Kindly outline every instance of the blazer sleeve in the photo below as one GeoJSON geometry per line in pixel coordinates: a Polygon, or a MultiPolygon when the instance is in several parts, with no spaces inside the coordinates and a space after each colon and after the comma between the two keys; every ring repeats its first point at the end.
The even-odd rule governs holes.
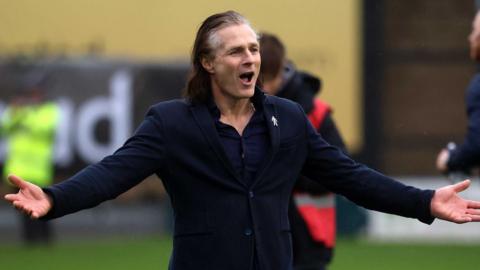
{"type": "Polygon", "coordinates": [[[333,119],[331,111],[326,115],[325,119],[320,127],[318,131],[321,134],[322,138],[330,144],[337,147],[343,151],[344,153],[348,153],[343,139],[333,119]]]}
{"type": "Polygon", "coordinates": [[[42,219],[49,219],[58,217],[84,209],[93,207],[104,201],[112,199],[139,183],[153,173],[162,174],[166,167],[166,152],[162,127],[160,117],[155,115],[151,109],[145,119],[136,131],[134,135],[126,141],[124,145],[120,148],[112,155],[106,157],[98,163],[87,167],[69,179],[60,183],[43,190],[52,197],[54,204],[54,208],[42,219]]]}
{"type": "Polygon", "coordinates": [[[308,144],[308,152],[305,164],[301,173],[309,178],[322,184],[329,189],[334,192],[344,196],[355,203],[369,209],[418,219],[423,222],[428,224],[432,223],[434,219],[431,215],[430,210],[430,202],[434,192],[433,190],[423,190],[410,186],[405,185],[349,158],[337,148],[326,143],[310,124],[307,119],[305,123],[307,131],[306,133],[308,144]]]}
{"type": "MultiPolygon", "coordinates": [[[[319,133],[326,142],[340,149],[343,153],[347,153],[345,145],[340,133],[335,124],[335,122],[332,117],[331,112],[328,112],[318,130],[319,133]]],[[[295,185],[295,191],[306,192],[313,195],[321,195],[330,193],[330,191],[322,185],[317,182],[313,181],[302,175],[301,175],[297,181],[295,185]]]]}

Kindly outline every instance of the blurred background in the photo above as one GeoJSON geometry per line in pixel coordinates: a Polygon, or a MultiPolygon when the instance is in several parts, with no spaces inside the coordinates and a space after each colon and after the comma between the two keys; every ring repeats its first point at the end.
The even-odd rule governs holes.
{"type": "MultiPolygon", "coordinates": [[[[47,97],[59,103],[60,117],[55,145],[55,181],[61,181],[85,166],[113,152],[133,131],[140,122],[149,106],[159,101],[180,97],[189,69],[189,55],[197,27],[209,15],[231,9],[238,11],[249,19],[256,30],[274,33],[286,43],[288,56],[301,69],[319,76],[323,82],[321,97],[332,105],[336,122],[354,158],[405,183],[431,189],[448,184],[448,179],[435,170],[436,153],[449,141],[462,142],[466,127],[464,90],[475,71],[475,64],[469,59],[467,38],[475,12],[473,1],[437,0],[402,1],[398,0],[317,0],[299,1],[277,0],[228,2],[216,0],[181,1],[161,0],[114,1],[0,0],[0,115],[20,89],[23,78],[33,70],[42,70],[49,74],[44,87],[47,97]]],[[[0,203],[0,268],[30,269],[31,263],[38,263],[37,269],[166,269],[170,252],[171,212],[168,199],[159,180],[152,176],[117,200],[53,221],[55,243],[46,247],[24,247],[20,237],[19,221],[13,209],[5,202],[0,203]]],[[[452,269],[471,269],[475,267],[474,254],[480,250],[480,225],[472,224],[458,226],[437,221],[430,227],[413,220],[375,213],[357,207],[341,197],[337,197],[339,239],[332,269],[452,269]],[[458,260],[466,264],[459,267],[458,260]]],[[[480,199],[480,184],[475,182],[465,196],[480,199]]],[[[6,141],[0,139],[0,163],[6,155],[6,141]]],[[[2,183],[0,193],[5,194],[10,188],[2,183]]]]}

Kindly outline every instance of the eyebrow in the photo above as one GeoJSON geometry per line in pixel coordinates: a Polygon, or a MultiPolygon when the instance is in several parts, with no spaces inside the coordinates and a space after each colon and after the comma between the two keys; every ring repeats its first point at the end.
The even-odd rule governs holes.
{"type": "MultiPolygon", "coordinates": [[[[226,48],[227,53],[228,52],[237,50],[242,49],[243,51],[243,45],[237,45],[239,46],[234,46],[230,48],[226,48]]],[[[252,42],[247,45],[247,48],[254,47],[258,47],[261,45],[257,42],[252,42]]]]}

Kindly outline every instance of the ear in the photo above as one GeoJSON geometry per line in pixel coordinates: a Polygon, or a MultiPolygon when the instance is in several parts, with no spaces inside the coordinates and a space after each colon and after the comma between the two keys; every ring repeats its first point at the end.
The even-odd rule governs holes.
{"type": "Polygon", "coordinates": [[[213,59],[208,57],[203,57],[201,60],[201,64],[204,69],[211,74],[215,73],[214,72],[214,70],[213,59]]]}

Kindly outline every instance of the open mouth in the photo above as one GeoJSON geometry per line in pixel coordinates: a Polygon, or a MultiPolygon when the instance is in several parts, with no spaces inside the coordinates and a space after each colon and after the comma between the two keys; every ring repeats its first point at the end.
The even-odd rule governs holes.
{"type": "Polygon", "coordinates": [[[254,72],[246,72],[241,74],[239,75],[241,76],[239,76],[242,81],[242,82],[246,83],[250,83],[252,81],[254,74],[254,72]]]}

